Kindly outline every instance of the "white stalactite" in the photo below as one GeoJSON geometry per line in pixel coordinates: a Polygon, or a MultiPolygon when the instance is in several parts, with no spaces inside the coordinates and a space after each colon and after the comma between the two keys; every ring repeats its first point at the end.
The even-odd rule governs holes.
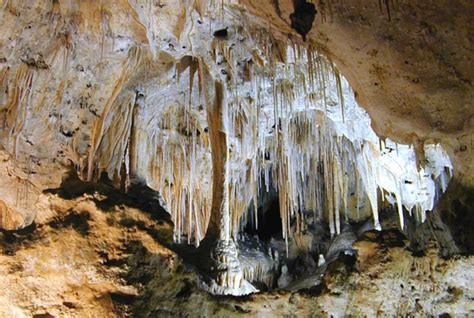
{"type": "MultiPolygon", "coordinates": [[[[378,214],[380,193],[384,193],[389,202],[398,206],[400,226],[404,226],[403,208],[416,211],[422,221],[425,217],[425,212],[433,208],[437,189],[444,191],[451,174],[452,164],[440,145],[424,145],[424,152],[428,162],[422,170],[418,169],[414,150],[405,145],[398,145],[389,140],[380,141],[371,128],[369,116],[356,102],[350,86],[334,65],[314,48],[300,46],[273,38],[269,32],[257,31],[258,21],[249,22],[244,13],[233,11],[230,4],[195,4],[182,15],[184,39],[197,57],[181,56],[173,73],[164,84],[153,82],[146,90],[150,95],[135,112],[132,107],[119,107],[118,103],[125,100],[123,96],[111,96],[97,128],[88,163],[88,177],[100,161],[100,168],[109,171],[121,171],[116,162],[105,168],[100,148],[110,144],[107,129],[118,130],[111,122],[130,131],[133,147],[126,148],[127,136],[116,146],[117,151],[133,151],[130,170],[160,192],[175,225],[175,240],[180,241],[185,235],[189,243],[198,244],[205,236],[211,215],[212,191],[212,160],[205,112],[210,97],[203,94],[215,80],[224,82],[226,100],[222,115],[226,141],[224,205],[221,209],[228,214],[222,230],[224,240],[235,239],[240,230],[242,216],[252,210],[254,225],[258,226],[257,210],[262,191],[278,190],[284,240],[290,237],[292,229],[299,231],[307,210],[329,221],[331,235],[340,234],[342,220],[358,220],[372,214],[375,229],[381,229],[378,214]],[[226,40],[213,39],[208,46],[203,45],[202,32],[190,32],[195,28],[211,28],[210,19],[195,22],[204,15],[220,16],[220,24],[228,13],[241,15],[245,37],[233,29],[226,40]],[[112,109],[122,109],[121,120],[111,118],[112,109]],[[210,75],[203,79],[203,70],[210,75]],[[208,10],[214,6],[219,10],[208,10]]],[[[141,51],[135,49],[125,63],[123,73],[128,74],[141,65],[141,51]]],[[[161,49],[153,44],[154,58],[159,59],[161,49]]],[[[142,16],[140,20],[147,20],[152,28],[153,18],[142,16]]],[[[125,85],[122,76],[116,87],[125,85]]],[[[147,35],[157,33],[149,30],[147,35]]]]}

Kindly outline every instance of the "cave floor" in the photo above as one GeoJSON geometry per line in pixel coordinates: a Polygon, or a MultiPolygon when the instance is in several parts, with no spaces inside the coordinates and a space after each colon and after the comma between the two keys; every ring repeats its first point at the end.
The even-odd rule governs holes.
{"type": "Polygon", "coordinates": [[[474,315],[474,287],[471,282],[474,275],[474,256],[445,260],[439,257],[436,248],[430,248],[424,256],[414,256],[404,247],[391,247],[375,241],[358,241],[354,247],[359,251],[354,270],[349,271],[343,267],[336,267],[323,277],[324,287],[317,292],[288,292],[276,290],[240,298],[212,296],[196,287],[196,274],[171,250],[172,222],[147,211],[146,207],[131,203],[134,199],[117,201],[111,193],[97,188],[90,188],[67,196],[52,192],[44,194],[44,201],[49,203],[50,215],[44,222],[15,233],[2,233],[0,237],[0,284],[5,287],[0,290],[0,317],[165,317],[169,316],[200,317],[231,317],[236,316],[291,317],[408,315],[421,316],[447,314],[454,316],[474,315]]]}

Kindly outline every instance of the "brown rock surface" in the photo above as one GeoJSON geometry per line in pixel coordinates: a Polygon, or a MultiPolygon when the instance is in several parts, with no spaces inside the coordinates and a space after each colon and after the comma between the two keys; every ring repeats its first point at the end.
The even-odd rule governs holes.
{"type": "Polygon", "coordinates": [[[0,200],[0,229],[9,230],[15,230],[20,228],[23,224],[24,219],[23,218],[20,214],[13,209],[8,206],[4,201],[0,200]]]}
{"type": "Polygon", "coordinates": [[[432,246],[424,257],[415,257],[404,247],[390,247],[380,240],[359,241],[354,245],[360,255],[354,269],[345,268],[343,264],[336,265],[325,275],[327,284],[317,296],[310,293],[273,291],[240,298],[226,297],[216,298],[197,288],[195,273],[186,267],[175,253],[167,247],[171,241],[172,227],[167,220],[158,218],[146,207],[126,195],[116,196],[113,188],[104,185],[76,183],[68,185],[70,190],[47,194],[50,205],[52,218],[47,223],[37,224],[36,228],[12,235],[7,233],[0,234],[0,282],[4,287],[0,292],[0,317],[28,317],[36,315],[83,317],[164,316],[228,317],[283,316],[309,317],[320,316],[377,316],[412,315],[419,316],[448,314],[455,315],[471,315],[474,310],[472,300],[474,293],[471,282],[474,257],[468,257],[446,260],[439,258],[437,249],[432,246]]]}

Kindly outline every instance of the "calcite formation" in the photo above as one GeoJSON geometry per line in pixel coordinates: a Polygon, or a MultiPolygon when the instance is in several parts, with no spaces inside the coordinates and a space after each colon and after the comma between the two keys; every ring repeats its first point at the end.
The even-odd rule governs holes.
{"type": "Polygon", "coordinates": [[[143,183],[159,192],[162,204],[170,214],[174,225],[173,240],[198,246],[206,238],[218,241],[208,256],[213,260],[216,274],[205,288],[214,293],[240,295],[257,291],[250,283],[257,271],[262,278],[273,267],[265,265],[263,270],[240,265],[238,254],[238,235],[249,220],[258,228],[258,208],[263,192],[278,191],[283,239],[287,241],[306,226],[309,211],[315,219],[328,222],[331,236],[341,234],[341,222],[361,221],[372,215],[374,229],[380,230],[379,201],[386,200],[398,208],[400,228],[404,228],[404,208],[422,223],[443,192],[453,174],[453,166],[442,144],[416,138],[408,145],[375,135],[369,116],[357,103],[354,92],[332,58],[313,42],[304,43],[277,30],[246,6],[246,1],[134,1],[23,1],[5,0],[0,14],[0,96],[2,117],[1,144],[6,160],[1,164],[12,169],[6,175],[14,184],[0,183],[0,189],[5,201],[0,209],[0,226],[6,229],[22,228],[32,223],[39,208],[41,191],[58,185],[66,169],[73,168],[84,181],[95,181],[104,176],[125,193],[133,184],[143,183]]]}

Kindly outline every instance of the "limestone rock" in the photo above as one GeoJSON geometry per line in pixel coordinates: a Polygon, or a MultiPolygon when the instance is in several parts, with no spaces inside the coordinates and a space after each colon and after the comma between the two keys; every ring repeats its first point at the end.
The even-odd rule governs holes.
{"type": "Polygon", "coordinates": [[[0,229],[7,230],[17,230],[23,227],[24,225],[24,219],[22,215],[7,205],[4,201],[0,200],[0,229]]]}

